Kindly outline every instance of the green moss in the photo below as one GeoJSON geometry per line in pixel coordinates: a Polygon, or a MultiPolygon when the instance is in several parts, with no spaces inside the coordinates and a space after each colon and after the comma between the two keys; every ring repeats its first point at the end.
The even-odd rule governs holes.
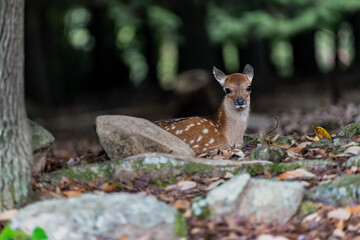
{"type": "Polygon", "coordinates": [[[318,209],[319,209],[319,206],[315,203],[311,201],[303,201],[300,206],[298,213],[299,218],[300,217],[303,217],[314,212],[318,209]]]}
{"type": "Polygon", "coordinates": [[[179,237],[184,238],[188,237],[187,236],[187,226],[186,219],[178,212],[175,217],[174,228],[174,234],[179,237]]]}
{"type": "Polygon", "coordinates": [[[113,178],[113,176],[115,172],[115,168],[110,165],[111,164],[106,164],[99,165],[99,171],[102,176],[106,178],[113,178]]]}
{"type": "Polygon", "coordinates": [[[193,200],[192,209],[192,215],[197,217],[200,219],[204,219],[210,216],[211,214],[210,208],[209,208],[207,203],[206,198],[202,197],[198,197],[193,200]]]}
{"type": "Polygon", "coordinates": [[[260,166],[249,167],[248,166],[247,171],[251,176],[256,175],[263,172],[265,169],[265,167],[263,166],[258,165],[260,166]]]}
{"type": "Polygon", "coordinates": [[[296,164],[298,163],[292,164],[283,164],[273,163],[275,164],[269,165],[269,172],[272,173],[279,173],[303,167],[301,164],[296,164]]]}
{"type": "Polygon", "coordinates": [[[203,165],[195,163],[188,163],[185,167],[185,168],[187,172],[191,172],[195,173],[199,172],[201,173],[210,172],[214,170],[214,167],[203,165]]]}

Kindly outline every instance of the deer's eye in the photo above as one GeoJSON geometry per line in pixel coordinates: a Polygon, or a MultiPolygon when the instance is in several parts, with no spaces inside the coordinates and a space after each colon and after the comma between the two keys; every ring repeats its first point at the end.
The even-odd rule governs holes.
{"type": "Polygon", "coordinates": [[[246,90],[249,92],[251,92],[252,89],[250,85],[249,85],[246,90]]]}
{"type": "Polygon", "coordinates": [[[231,89],[227,88],[225,88],[225,90],[226,94],[227,94],[231,93],[231,89]]]}

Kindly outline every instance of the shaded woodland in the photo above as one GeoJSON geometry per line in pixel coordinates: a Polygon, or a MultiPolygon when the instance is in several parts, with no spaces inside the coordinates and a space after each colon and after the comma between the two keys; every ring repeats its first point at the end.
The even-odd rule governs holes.
{"type": "MultiPolygon", "coordinates": [[[[344,83],[352,85],[359,83],[360,51],[360,2],[356,0],[341,1],[335,0],[320,1],[300,0],[292,1],[284,0],[230,1],[205,0],[159,1],[81,0],[75,1],[27,0],[25,12],[25,25],[26,63],[25,72],[27,101],[40,106],[55,107],[69,107],[78,104],[98,106],[98,108],[114,108],[132,103],[136,105],[151,101],[166,101],[174,97],[174,93],[178,92],[178,75],[192,69],[201,69],[210,74],[213,64],[228,73],[241,71],[247,62],[254,67],[256,76],[255,86],[257,91],[265,91],[281,85],[307,81],[318,81],[323,86],[331,89],[331,97],[333,102],[339,101],[343,93],[341,87],[344,83]]],[[[192,106],[197,106],[196,102],[209,98],[209,94],[195,91],[196,95],[201,95],[200,100],[187,95],[185,98],[192,99],[190,104],[183,105],[184,111],[179,109],[177,115],[192,114],[200,110],[191,110],[192,106]]],[[[216,101],[207,100],[208,106],[203,105],[200,114],[207,114],[216,108],[216,101]]],[[[201,72],[190,72],[186,77],[185,85],[195,84],[193,79],[201,78],[201,72]]],[[[211,79],[210,84],[221,100],[221,91],[211,79]]]]}

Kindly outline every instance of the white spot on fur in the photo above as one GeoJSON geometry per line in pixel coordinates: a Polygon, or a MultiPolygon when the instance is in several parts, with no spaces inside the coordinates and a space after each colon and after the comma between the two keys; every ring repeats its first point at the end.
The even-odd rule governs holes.
{"type": "Polygon", "coordinates": [[[209,146],[208,142],[207,144],[206,142],[205,146],[209,146]]]}
{"type": "Polygon", "coordinates": [[[215,141],[212,137],[209,142],[211,144],[215,142],[215,141]]]}
{"type": "Polygon", "coordinates": [[[171,129],[174,130],[175,128],[174,124],[173,126],[172,124],[171,129]]]}
{"type": "Polygon", "coordinates": [[[184,141],[185,142],[186,142],[186,138],[182,140],[184,141]]]}
{"type": "Polygon", "coordinates": [[[185,131],[188,131],[191,127],[195,126],[195,124],[192,124],[188,125],[185,129],[185,131]]]}
{"type": "Polygon", "coordinates": [[[190,143],[191,144],[193,144],[195,140],[191,140],[190,143]]]}
{"type": "Polygon", "coordinates": [[[193,148],[198,148],[199,146],[200,145],[197,145],[193,146],[193,148]]]}
{"type": "Polygon", "coordinates": [[[203,148],[202,151],[206,151],[207,149],[208,148],[203,148]]]}
{"type": "Polygon", "coordinates": [[[213,124],[214,123],[210,121],[210,125],[211,125],[215,127],[215,125],[213,124]]]}
{"type": "Polygon", "coordinates": [[[199,136],[197,140],[198,143],[202,138],[202,136],[199,136]]]}
{"type": "Polygon", "coordinates": [[[208,129],[203,129],[203,133],[208,133],[209,132],[208,129]]]}
{"type": "Polygon", "coordinates": [[[201,123],[199,122],[197,122],[197,125],[201,125],[201,123]]]}
{"type": "Polygon", "coordinates": [[[184,131],[182,130],[177,130],[175,134],[177,135],[182,133],[184,131]]]}

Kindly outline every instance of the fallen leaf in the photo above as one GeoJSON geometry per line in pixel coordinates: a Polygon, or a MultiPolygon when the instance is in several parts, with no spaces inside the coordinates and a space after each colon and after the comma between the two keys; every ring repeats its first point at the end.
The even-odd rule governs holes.
{"type": "Polygon", "coordinates": [[[301,148],[305,148],[306,146],[311,144],[311,142],[307,141],[308,142],[303,142],[297,145],[297,147],[301,148]]]}
{"type": "Polygon", "coordinates": [[[70,191],[65,191],[61,192],[67,197],[70,198],[76,196],[78,196],[82,194],[82,191],[80,190],[68,190],[70,191]]]}
{"type": "Polygon", "coordinates": [[[283,180],[287,180],[295,178],[305,177],[308,178],[312,178],[316,175],[304,169],[300,168],[297,169],[288,171],[281,174],[278,178],[278,179],[283,180]]]}
{"type": "Polygon", "coordinates": [[[345,208],[339,208],[334,210],[333,210],[329,212],[328,211],[327,217],[336,219],[341,220],[345,220],[345,221],[349,219],[351,215],[351,213],[345,208]]]}
{"type": "Polygon", "coordinates": [[[190,202],[186,200],[180,199],[178,200],[174,203],[173,207],[180,210],[185,210],[190,207],[190,202]]]}
{"type": "Polygon", "coordinates": [[[356,205],[354,206],[347,206],[345,207],[346,209],[347,210],[352,214],[354,215],[360,213],[360,205],[356,205]]]}
{"type": "Polygon", "coordinates": [[[228,172],[227,171],[223,177],[225,179],[230,179],[234,177],[234,175],[232,173],[228,172]]]}
{"type": "Polygon", "coordinates": [[[357,136],[353,136],[352,139],[358,142],[360,142],[360,135],[355,135],[357,136]]]}
{"type": "Polygon", "coordinates": [[[102,190],[106,192],[110,192],[114,190],[119,186],[115,184],[105,183],[102,185],[102,190]]]}
{"type": "Polygon", "coordinates": [[[315,128],[315,132],[319,139],[323,139],[324,138],[328,139],[332,139],[329,133],[323,128],[319,126],[316,126],[315,128]]]}
{"type": "Polygon", "coordinates": [[[349,154],[356,155],[360,154],[360,146],[352,146],[348,148],[344,151],[344,154],[349,154]]]}
{"type": "Polygon", "coordinates": [[[304,147],[302,147],[296,146],[298,147],[293,147],[288,150],[291,151],[295,153],[300,153],[301,151],[304,147]]]}
{"type": "Polygon", "coordinates": [[[220,179],[216,181],[211,183],[206,189],[206,191],[209,191],[213,189],[222,183],[225,182],[223,179],[220,179]]]}
{"type": "Polygon", "coordinates": [[[12,218],[16,216],[18,214],[18,210],[16,209],[11,209],[7,210],[3,212],[0,213],[0,221],[7,221],[12,220],[12,218]]]}
{"type": "Polygon", "coordinates": [[[276,142],[271,144],[274,146],[281,147],[281,148],[288,149],[291,147],[289,144],[285,143],[282,143],[276,142]]]}
{"type": "Polygon", "coordinates": [[[266,178],[268,179],[272,178],[272,174],[267,170],[264,170],[263,172],[266,178]]]}
{"type": "Polygon", "coordinates": [[[70,186],[71,185],[76,185],[77,183],[78,182],[74,180],[64,176],[62,176],[61,179],[61,183],[66,184],[70,186]]]}
{"type": "Polygon", "coordinates": [[[195,188],[197,185],[197,183],[193,181],[181,181],[176,184],[179,187],[181,191],[185,191],[195,188]]]}
{"type": "Polygon", "coordinates": [[[344,228],[344,222],[345,221],[341,220],[337,223],[336,228],[342,231],[344,228]]]}
{"type": "Polygon", "coordinates": [[[339,229],[334,229],[333,233],[332,234],[333,237],[343,239],[345,238],[345,234],[344,231],[343,231],[339,229]]]}

